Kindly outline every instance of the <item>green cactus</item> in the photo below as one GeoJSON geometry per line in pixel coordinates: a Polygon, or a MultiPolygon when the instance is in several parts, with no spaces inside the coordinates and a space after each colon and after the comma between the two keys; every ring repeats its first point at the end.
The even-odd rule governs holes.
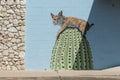
{"type": "Polygon", "coordinates": [[[60,35],[56,41],[56,42],[53,49],[52,54],[51,62],[50,66],[52,70],[89,70],[93,69],[92,60],[91,49],[90,49],[88,41],[87,41],[85,36],[83,37],[80,31],[78,30],[80,29],[74,28],[66,28],[60,35]]]}

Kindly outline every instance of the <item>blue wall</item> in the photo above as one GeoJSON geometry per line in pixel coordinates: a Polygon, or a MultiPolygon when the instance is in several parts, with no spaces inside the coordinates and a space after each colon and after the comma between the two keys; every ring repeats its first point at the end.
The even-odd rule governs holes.
{"type": "Polygon", "coordinates": [[[46,0],[38,0],[36,1],[31,0],[27,1],[27,14],[26,19],[27,17],[26,24],[26,68],[29,69],[49,69],[50,64],[50,60],[52,52],[52,49],[54,45],[56,36],[56,33],[60,27],[58,26],[54,26],[52,23],[51,17],[50,14],[52,12],[56,14],[61,10],[63,10],[63,14],[66,16],[73,16],[79,18],[81,18],[87,20],[91,23],[93,23],[96,25],[88,32],[87,36],[91,46],[93,54],[93,60],[95,69],[101,69],[106,68],[120,64],[120,60],[119,58],[120,54],[119,52],[120,46],[119,48],[120,42],[119,44],[120,39],[120,35],[119,37],[120,31],[119,32],[120,28],[120,1],[118,0],[63,0],[65,1],[59,0],[61,1],[55,0],[50,1],[46,0]],[[116,6],[112,7],[112,5],[113,4],[116,6]]]}
{"type": "Polygon", "coordinates": [[[119,37],[120,31],[120,0],[94,0],[93,5],[91,11],[89,15],[89,17],[88,21],[90,22],[94,22],[95,24],[94,28],[89,31],[88,38],[91,45],[92,50],[94,59],[94,63],[95,69],[99,69],[106,68],[114,66],[120,65],[120,57],[119,59],[120,53],[120,41],[119,43],[120,39],[120,35],[119,37]],[[115,6],[112,6],[113,5],[115,6]]]}

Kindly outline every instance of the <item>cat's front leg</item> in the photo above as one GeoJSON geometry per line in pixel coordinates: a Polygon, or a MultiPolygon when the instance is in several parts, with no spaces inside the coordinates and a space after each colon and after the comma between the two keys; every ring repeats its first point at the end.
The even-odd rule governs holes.
{"type": "Polygon", "coordinates": [[[62,26],[57,33],[57,39],[62,31],[63,32],[66,27],[67,26],[62,26]]]}
{"type": "Polygon", "coordinates": [[[57,33],[57,37],[56,35],[57,39],[58,39],[60,32],[59,30],[57,33]]]}
{"type": "Polygon", "coordinates": [[[63,31],[62,28],[58,30],[60,31],[57,32],[57,40],[59,36],[62,31],[63,31]]]}

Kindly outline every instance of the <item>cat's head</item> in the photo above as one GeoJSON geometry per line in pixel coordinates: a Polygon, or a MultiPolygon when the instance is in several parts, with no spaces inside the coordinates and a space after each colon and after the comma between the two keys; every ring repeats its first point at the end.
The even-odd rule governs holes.
{"type": "Polygon", "coordinates": [[[61,11],[56,15],[55,16],[52,12],[51,14],[52,20],[54,25],[62,25],[62,24],[64,20],[63,12],[61,11]]]}

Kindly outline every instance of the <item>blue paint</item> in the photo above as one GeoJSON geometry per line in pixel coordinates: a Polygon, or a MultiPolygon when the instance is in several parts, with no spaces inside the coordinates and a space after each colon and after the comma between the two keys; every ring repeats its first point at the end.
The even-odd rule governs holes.
{"type": "Polygon", "coordinates": [[[119,52],[120,46],[119,48],[120,42],[119,44],[120,39],[120,35],[119,37],[120,31],[120,21],[120,4],[119,6],[120,1],[118,0],[108,0],[110,1],[104,0],[59,0],[49,0],[51,1],[45,0],[39,0],[35,1],[33,0],[29,0],[28,2],[27,0],[27,5],[26,24],[26,68],[29,69],[49,69],[50,65],[51,53],[52,55],[52,49],[54,45],[56,37],[56,33],[60,27],[59,26],[55,26],[52,24],[52,20],[50,14],[52,12],[56,14],[61,10],[63,10],[63,14],[66,16],[71,16],[84,19],[89,21],[91,24],[92,22],[96,25],[88,32],[87,36],[91,46],[93,54],[94,65],[95,69],[101,69],[117,65],[120,65],[120,61],[119,56],[120,56],[119,52]],[[115,7],[112,7],[113,2],[115,5],[115,7]]]}
{"type": "Polygon", "coordinates": [[[99,69],[108,68],[114,66],[120,65],[120,58],[119,60],[120,52],[120,46],[119,48],[120,42],[119,43],[120,39],[120,35],[119,37],[120,31],[119,32],[120,28],[120,1],[118,0],[94,0],[94,1],[91,11],[89,15],[89,17],[88,21],[90,22],[94,22],[95,24],[95,25],[88,33],[88,38],[91,45],[92,50],[94,59],[94,65],[95,69],[99,69]],[[116,6],[112,7],[112,5],[113,4],[116,6]]]}

